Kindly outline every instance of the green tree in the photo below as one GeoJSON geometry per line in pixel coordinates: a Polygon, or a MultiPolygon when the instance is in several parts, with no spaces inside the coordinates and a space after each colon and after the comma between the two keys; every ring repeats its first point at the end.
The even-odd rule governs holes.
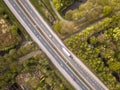
{"type": "Polygon", "coordinates": [[[61,28],[61,22],[59,21],[57,21],[55,25],[53,27],[56,32],[60,32],[61,28]]]}
{"type": "Polygon", "coordinates": [[[5,12],[4,9],[5,8],[0,7],[0,14],[3,14],[5,12]]]}
{"type": "Polygon", "coordinates": [[[4,14],[4,19],[8,19],[9,18],[7,14],[4,14]]]}
{"type": "Polygon", "coordinates": [[[9,55],[11,56],[15,55],[16,51],[16,49],[13,49],[9,51],[9,55]]]}
{"type": "Polygon", "coordinates": [[[110,70],[117,72],[120,72],[120,62],[116,61],[112,62],[111,62],[109,66],[110,70]]]}
{"type": "Polygon", "coordinates": [[[66,12],[65,17],[66,19],[71,20],[72,20],[73,12],[74,11],[70,10],[66,12]]]}
{"type": "Polygon", "coordinates": [[[104,6],[103,11],[104,16],[106,16],[110,14],[112,10],[110,6],[104,6]]]}
{"type": "Polygon", "coordinates": [[[17,30],[18,32],[18,27],[14,25],[11,26],[11,31],[12,35],[16,36],[17,34],[18,36],[17,30]]]}
{"type": "Polygon", "coordinates": [[[90,43],[92,44],[96,44],[97,40],[98,39],[94,36],[93,35],[90,39],[90,43]]]}

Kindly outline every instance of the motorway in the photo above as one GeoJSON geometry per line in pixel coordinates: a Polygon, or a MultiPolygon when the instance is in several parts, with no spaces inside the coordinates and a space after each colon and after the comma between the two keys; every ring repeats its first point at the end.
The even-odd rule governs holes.
{"type": "Polygon", "coordinates": [[[4,0],[4,1],[6,4],[16,17],[26,30],[32,38],[46,54],[51,60],[52,62],[58,69],[75,88],[75,89],[80,90],[89,90],[89,89],[78,77],[70,68],[66,63],[65,65],[64,59],[63,61],[62,57],[60,57],[54,49],[48,42],[41,33],[40,33],[32,22],[26,15],[22,10],[15,0],[4,0]],[[75,78],[75,80],[72,79],[75,78]]]}
{"type": "Polygon", "coordinates": [[[60,39],[59,41],[57,37],[56,39],[56,37],[53,33],[50,27],[46,24],[42,18],[37,12],[34,8],[29,1],[30,0],[18,0],[19,2],[25,10],[30,17],[41,30],[46,36],[54,46],[65,59],[67,59],[67,63],[68,61],[69,63],[74,69],[86,82],[93,90],[108,90],[108,89],[95,75],[91,74],[91,72],[84,68],[82,64],[78,64],[78,61],[77,63],[74,56],[71,57],[67,56],[61,48],[63,47],[67,48],[61,43],[60,39]]]}

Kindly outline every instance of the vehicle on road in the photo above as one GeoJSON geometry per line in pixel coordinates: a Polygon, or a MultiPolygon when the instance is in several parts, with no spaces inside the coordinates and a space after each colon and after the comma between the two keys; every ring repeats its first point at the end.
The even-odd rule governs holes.
{"type": "Polygon", "coordinates": [[[62,48],[63,52],[68,56],[71,57],[71,55],[63,46],[62,48]]]}
{"type": "Polygon", "coordinates": [[[76,81],[76,78],[74,77],[71,78],[75,81],[76,81]]]}

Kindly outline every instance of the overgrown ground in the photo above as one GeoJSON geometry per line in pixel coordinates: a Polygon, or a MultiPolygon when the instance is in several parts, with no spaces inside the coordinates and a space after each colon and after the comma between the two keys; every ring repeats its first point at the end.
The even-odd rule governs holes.
{"type": "Polygon", "coordinates": [[[3,1],[4,0],[0,0],[0,17],[1,17],[3,18],[8,20],[5,22],[8,22],[8,24],[16,26],[17,28],[21,30],[26,38],[29,39],[29,37],[27,33],[21,25],[17,20],[15,17],[9,10],[3,1]]]}
{"type": "Polygon", "coordinates": [[[19,34],[17,32],[17,28],[15,26],[11,26],[6,20],[1,18],[0,21],[0,38],[1,36],[0,41],[0,50],[4,50],[8,48],[10,48],[17,44],[21,42],[21,38],[19,34]]]}

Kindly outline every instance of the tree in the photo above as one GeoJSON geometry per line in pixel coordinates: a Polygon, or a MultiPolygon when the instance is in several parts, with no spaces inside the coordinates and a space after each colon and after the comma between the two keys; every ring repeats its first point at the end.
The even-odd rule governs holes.
{"type": "Polygon", "coordinates": [[[53,78],[49,76],[50,77],[48,77],[45,79],[46,83],[50,85],[51,86],[52,86],[53,80],[53,78]]]}
{"type": "Polygon", "coordinates": [[[18,32],[18,27],[14,25],[12,25],[11,28],[11,32],[14,36],[18,35],[17,30],[18,32]]]}
{"type": "Polygon", "coordinates": [[[117,58],[120,62],[120,51],[117,55],[117,58]]]}
{"type": "Polygon", "coordinates": [[[90,44],[96,44],[97,40],[98,39],[94,36],[93,35],[90,39],[90,44]]]}
{"type": "Polygon", "coordinates": [[[5,8],[0,7],[0,14],[3,14],[5,12],[4,9],[5,8]]]}
{"type": "Polygon", "coordinates": [[[73,12],[74,11],[70,10],[66,12],[65,17],[66,19],[71,20],[72,20],[73,12]]]}
{"type": "Polygon", "coordinates": [[[110,14],[112,10],[110,6],[104,6],[103,11],[104,16],[106,16],[110,14]]]}
{"type": "Polygon", "coordinates": [[[9,18],[7,14],[4,14],[4,19],[8,19],[9,18]]]}
{"type": "Polygon", "coordinates": [[[61,28],[61,22],[59,21],[57,21],[55,25],[53,27],[56,32],[60,32],[61,28]]]}
{"type": "Polygon", "coordinates": [[[114,61],[110,63],[109,61],[109,66],[110,70],[111,70],[115,72],[120,72],[120,62],[116,61],[114,61]]]}
{"type": "Polygon", "coordinates": [[[54,5],[57,10],[60,10],[60,3],[61,5],[60,1],[62,0],[52,0],[52,1],[54,5]]]}
{"type": "Polygon", "coordinates": [[[11,49],[9,52],[10,57],[11,56],[15,55],[16,51],[16,49],[11,49]]]}
{"type": "Polygon", "coordinates": [[[118,27],[117,27],[113,30],[112,35],[113,33],[113,39],[117,40],[116,41],[120,40],[120,28],[118,27]]]}

